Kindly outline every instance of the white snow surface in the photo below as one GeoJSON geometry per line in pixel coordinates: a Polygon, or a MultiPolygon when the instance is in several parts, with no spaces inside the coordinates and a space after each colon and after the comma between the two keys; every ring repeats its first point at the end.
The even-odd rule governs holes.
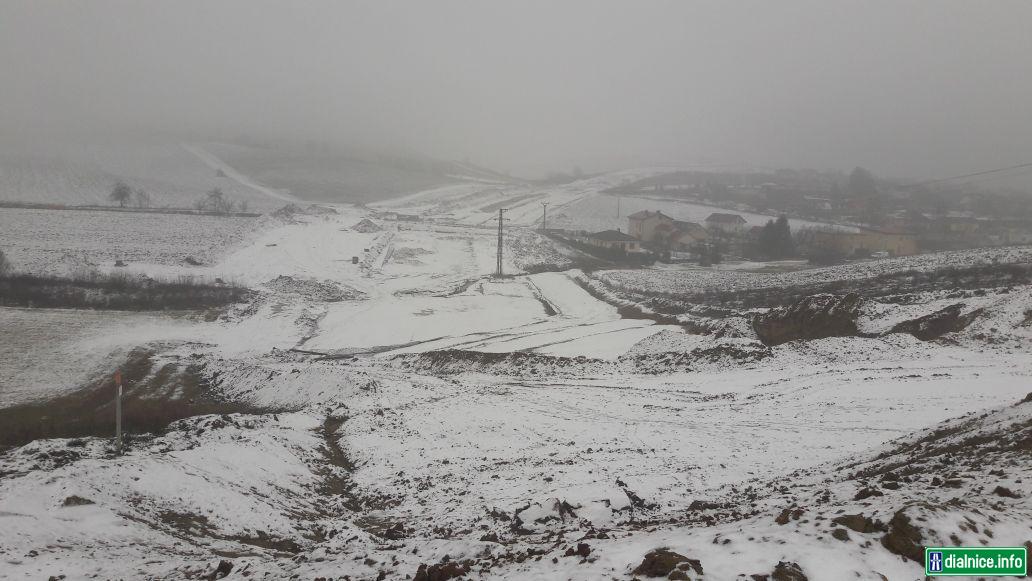
{"type": "MultiPolygon", "coordinates": [[[[779,561],[797,562],[811,579],[918,579],[922,568],[885,550],[872,533],[847,544],[829,537],[818,519],[777,526],[773,517],[794,502],[789,496],[829,490],[831,509],[871,512],[886,521],[911,498],[896,490],[860,507],[840,466],[870,461],[887,443],[972,412],[992,411],[985,424],[1027,421],[1032,404],[1012,407],[1032,386],[1032,294],[1026,286],[965,301],[987,313],[948,341],[926,342],[904,334],[831,338],[778,345],[758,361],[717,358],[653,372],[634,366],[638,357],[708,348],[757,347],[755,338],[689,334],[681,326],[628,317],[583,287],[593,278],[639,290],[758,288],[867,277],[902,270],[999,262],[1028,263],[1029,248],[947,253],[777,274],[716,270],[680,271],[526,272],[527,258],[504,254],[505,278],[494,278],[497,207],[510,207],[507,236],[551,261],[566,255],[524,228],[540,218],[542,200],[567,213],[608,198],[598,192],[651,171],[603,175],[550,189],[482,184],[450,186],[366,207],[343,206],[282,221],[266,220],[199,267],[145,256],[126,268],[140,274],[228,279],[255,289],[258,298],[213,320],[182,316],[61,312],[0,308],[0,320],[20,341],[0,348],[0,401],[4,406],[70,390],[136,345],[160,345],[164,353],[200,359],[220,396],[264,409],[267,413],[201,416],[175,422],[164,434],[131,439],[126,456],[113,456],[105,438],[38,440],[0,455],[0,578],[201,578],[223,558],[234,562],[230,577],[400,579],[444,558],[477,562],[470,579],[627,579],[647,551],[665,546],[703,562],[707,579],[733,579],[740,574],[769,573],[779,561]],[[742,518],[719,517],[720,510],[690,508],[693,502],[738,498],[749,488],[755,499],[738,503],[742,518]],[[62,362],[52,370],[37,366],[24,354],[39,349],[62,362]],[[589,558],[563,556],[585,537],[593,550],[589,558]],[[351,227],[367,218],[384,229],[363,234],[351,227]],[[421,216],[416,223],[385,218],[387,210],[421,216]],[[464,371],[435,373],[433,366],[456,362],[464,371]],[[403,536],[387,540],[383,531],[400,522],[403,536]],[[73,494],[92,503],[64,507],[73,494]],[[716,515],[711,527],[700,522],[701,515],[716,515]],[[335,300],[334,284],[350,298],[335,300]],[[496,533],[501,543],[480,538],[496,533]]],[[[868,304],[860,323],[872,335],[958,301],[931,294],[918,304],[868,304]]],[[[1028,539],[1030,479],[1000,478],[1022,496],[1001,499],[1016,511],[993,524],[993,545],[1019,545],[1028,539]]],[[[944,532],[953,524],[929,519],[929,528],[944,532]]],[[[936,488],[934,497],[946,503],[948,490],[936,488]]]]}

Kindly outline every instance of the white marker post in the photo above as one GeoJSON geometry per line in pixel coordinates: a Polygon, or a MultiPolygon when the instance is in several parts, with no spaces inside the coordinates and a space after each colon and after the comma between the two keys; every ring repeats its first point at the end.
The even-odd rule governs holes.
{"type": "Polygon", "coordinates": [[[122,375],[120,370],[116,370],[114,377],[117,391],[116,402],[116,453],[120,456],[122,453],[122,412],[121,408],[123,387],[122,386],[122,375]]]}

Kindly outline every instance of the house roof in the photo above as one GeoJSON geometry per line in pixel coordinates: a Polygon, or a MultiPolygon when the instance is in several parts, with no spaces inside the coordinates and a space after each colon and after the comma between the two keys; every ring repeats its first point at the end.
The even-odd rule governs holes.
{"type": "Polygon", "coordinates": [[[672,238],[676,241],[682,241],[686,239],[690,239],[694,241],[702,241],[708,239],[708,233],[703,229],[684,229],[676,231],[672,238]]]}
{"type": "Polygon", "coordinates": [[[676,220],[674,223],[675,227],[682,230],[703,229],[701,225],[695,222],[692,222],[676,220]]]}
{"type": "Polygon", "coordinates": [[[656,211],[654,212],[646,210],[642,210],[629,215],[628,218],[631,219],[642,220],[647,219],[653,217],[660,217],[668,219],[673,220],[671,217],[667,216],[660,211],[656,211]]]}
{"type": "Polygon", "coordinates": [[[631,236],[616,230],[605,230],[589,235],[589,237],[597,240],[606,241],[632,241],[637,242],[638,240],[631,236]]]}
{"type": "Polygon", "coordinates": [[[708,222],[725,223],[733,224],[731,223],[746,223],[745,219],[739,215],[735,214],[721,213],[713,213],[704,221],[708,222]]]}
{"type": "Polygon", "coordinates": [[[905,228],[900,226],[883,226],[877,229],[869,229],[864,231],[874,234],[881,235],[893,235],[912,236],[912,233],[905,228]]]}

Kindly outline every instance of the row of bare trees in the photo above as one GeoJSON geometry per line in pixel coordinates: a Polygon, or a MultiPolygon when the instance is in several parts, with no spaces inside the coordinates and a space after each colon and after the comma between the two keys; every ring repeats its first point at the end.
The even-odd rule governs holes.
{"type": "Polygon", "coordinates": [[[222,214],[227,214],[235,212],[247,212],[249,205],[247,200],[234,201],[226,197],[220,188],[216,187],[205,194],[207,195],[194,203],[195,210],[211,212],[222,214]]]}
{"type": "MultiPolygon", "coordinates": [[[[249,204],[247,200],[234,201],[228,198],[220,188],[216,187],[207,192],[205,196],[194,202],[194,209],[200,211],[227,214],[235,212],[248,212],[249,204]]],[[[108,197],[112,201],[118,203],[120,207],[133,206],[139,208],[147,208],[152,207],[152,201],[150,195],[141,188],[133,188],[122,181],[117,181],[108,197]]]]}
{"type": "Polygon", "coordinates": [[[131,188],[126,182],[118,181],[113,187],[109,197],[110,200],[118,203],[120,207],[125,207],[129,205],[133,205],[138,208],[146,208],[151,206],[151,198],[149,194],[141,188],[131,188]]]}

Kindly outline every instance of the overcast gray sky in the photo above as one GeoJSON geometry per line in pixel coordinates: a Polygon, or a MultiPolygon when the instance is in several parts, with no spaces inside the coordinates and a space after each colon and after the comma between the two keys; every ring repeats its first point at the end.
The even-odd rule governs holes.
{"type": "Polygon", "coordinates": [[[633,1],[548,1],[274,2],[250,0],[157,1],[123,0],[0,0],[0,126],[9,137],[44,127],[110,127],[287,134],[352,144],[411,148],[438,157],[463,158],[525,175],[578,164],[589,170],[638,165],[719,163],[822,168],[866,165],[882,175],[938,176],[1032,161],[1032,2],[1024,1],[633,1]]]}

